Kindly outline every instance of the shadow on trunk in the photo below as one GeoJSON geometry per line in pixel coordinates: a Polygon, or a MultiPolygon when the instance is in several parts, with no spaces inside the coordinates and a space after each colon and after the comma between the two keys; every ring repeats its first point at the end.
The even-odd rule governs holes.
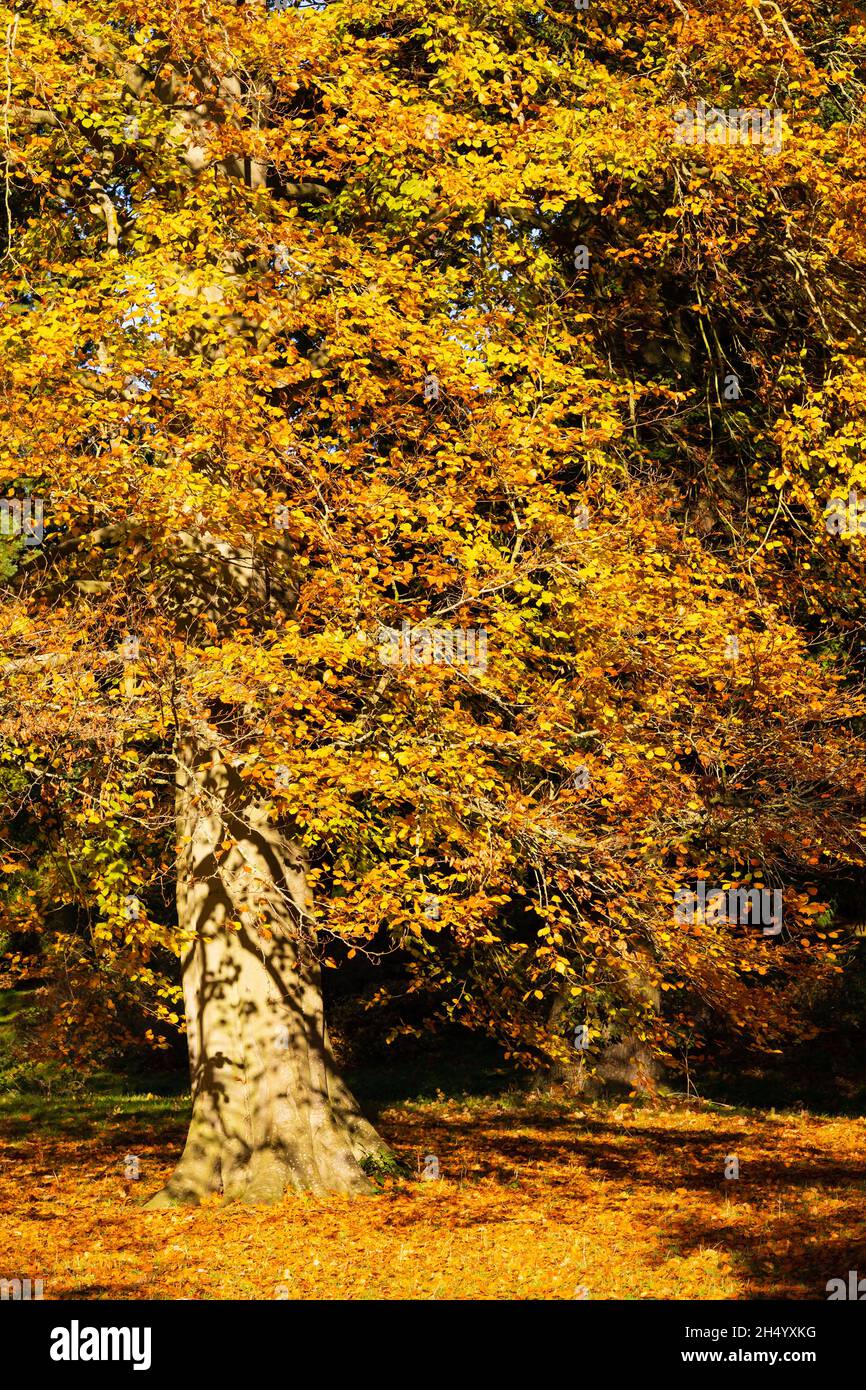
{"type": "Polygon", "coordinates": [[[274,826],[268,803],[257,799],[218,750],[187,738],[180,745],[177,777],[179,929],[192,940],[183,962],[183,982],[194,1106],[184,1152],[169,1183],[146,1204],[151,1208],[198,1201],[205,1195],[221,1191],[228,1201],[275,1202],[287,1191],[362,1193],[374,1190],[366,1170],[396,1168],[393,1157],[337,1073],[325,1026],[313,922],[303,853],[274,826]]]}

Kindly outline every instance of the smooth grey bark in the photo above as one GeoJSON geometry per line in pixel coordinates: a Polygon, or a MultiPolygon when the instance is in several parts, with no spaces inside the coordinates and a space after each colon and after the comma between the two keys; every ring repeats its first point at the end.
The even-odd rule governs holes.
{"type": "Polygon", "coordinates": [[[194,1108],[184,1152],[169,1183],[148,1202],[149,1208],[197,1201],[206,1194],[221,1191],[227,1199],[274,1203],[287,1191],[362,1193],[372,1190],[363,1161],[394,1162],[388,1150],[338,1075],[324,1023],[319,967],[313,952],[313,924],[303,856],[272,822],[267,803],[254,798],[235,770],[213,749],[186,738],[181,744],[176,781],[179,855],[177,898],[179,928],[193,938],[182,965],[194,1108]]]}

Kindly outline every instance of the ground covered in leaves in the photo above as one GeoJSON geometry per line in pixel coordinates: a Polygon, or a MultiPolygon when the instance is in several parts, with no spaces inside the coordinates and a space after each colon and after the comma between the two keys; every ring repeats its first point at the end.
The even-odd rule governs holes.
{"type": "Polygon", "coordinates": [[[182,1143],[187,1105],[185,1097],[97,1097],[84,1092],[75,1103],[0,1104],[0,1276],[43,1278],[45,1298],[197,1299],[455,1299],[675,1299],[826,1298],[826,1281],[866,1265],[866,1117],[828,1118],[804,1112],[774,1113],[671,1101],[649,1106],[627,1102],[569,1102],[524,1094],[402,1103],[380,1113],[378,1124],[409,1169],[421,1174],[428,1154],[437,1157],[439,1180],[387,1181],[381,1195],[367,1199],[293,1197],[272,1209],[210,1204],[196,1210],[144,1212],[139,1204],[165,1180],[182,1143]],[[140,1179],[124,1179],[128,1154],[138,1158],[140,1179]],[[725,1179],[732,1155],[739,1164],[739,1178],[725,1179]]]}

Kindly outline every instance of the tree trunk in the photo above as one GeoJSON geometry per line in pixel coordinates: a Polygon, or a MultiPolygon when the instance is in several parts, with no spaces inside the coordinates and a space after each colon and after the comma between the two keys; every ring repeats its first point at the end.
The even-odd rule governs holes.
{"type": "Polygon", "coordinates": [[[314,934],[303,854],[272,825],[267,803],[254,798],[238,774],[216,751],[187,738],[181,744],[177,780],[178,854],[177,906],[180,931],[192,938],[182,966],[192,1084],[192,1117],[184,1152],[170,1182],[146,1204],[151,1208],[198,1201],[205,1194],[222,1191],[227,1199],[274,1203],[288,1190],[355,1193],[373,1190],[361,1164],[368,1159],[387,1165],[393,1158],[337,1074],[324,1023],[319,967],[313,952],[314,934]]]}
{"type": "MultiPolygon", "coordinates": [[[[650,1048],[635,1034],[625,1033],[614,1037],[607,1026],[595,1041],[589,1058],[581,1051],[573,1059],[552,1064],[549,1077],[553,1083],[589,1097],[597,1097],[609,1091],[636,1091],[645,1095],[653,1095],[666,1072],[650,1048]]],[[[661,990],[650,982],[650,973],[643,963],[642,953],[639,949],[631,957],[620,956],[620,989],[624,997],[656,1014],[661,1006],[661,990]]],[[[548,1026],[554,1029],[570,1001],[568,992],[563,988],[555,996],[548,1015],[548,1026]]]]}

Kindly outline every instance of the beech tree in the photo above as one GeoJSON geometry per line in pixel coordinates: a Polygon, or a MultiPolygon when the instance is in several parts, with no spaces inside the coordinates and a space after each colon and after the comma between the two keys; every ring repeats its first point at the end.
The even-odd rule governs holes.
{"type": "Polygon", "coordinates": [[[363,1191],[391,1155],[338,1076],[323,1016],[320,970],[357,951],[397,950],[430,1012],[493,1034],[516,1061],[574,1061],[618,1042],[671,1056],[690,1030],[712,1019],[764,1045],[805,1026],[797,1000],[842,967],[845,946],[832,914],[832,879],[862,868],[863,702],[857,675],[863,564],[856,527],[826,528],[827,503],[857,484],[863,444],[863,141],[856,109],[866,38],[856,7],[715,3],[692,13],[674,2],[432,4],[346,0],[322,7],[36,0],[5,11],[5,187],[0,468],[10,504],[2,645],[5,922],[38,941],[38,951],[12,950],[9,973],[39,970],[52,1011],[45,1038],[62,1051],[111,1032],[122,998],[151,1012],[151,1039],[179,1021],[175,987],[159,965],[161,951],[180,958],[194,1107],[185,1151],[157,1205],[207,1195],[276,1201],[285,1189],[363,1191]],[[746,921],[674,920],[675,893],[698,880],[783,890],[784,931],[770,938],[746,921]],[[780,152],[749,139],[682,144],[672,108],[721,101],[741,109],[783,107],[780,152]]]}

